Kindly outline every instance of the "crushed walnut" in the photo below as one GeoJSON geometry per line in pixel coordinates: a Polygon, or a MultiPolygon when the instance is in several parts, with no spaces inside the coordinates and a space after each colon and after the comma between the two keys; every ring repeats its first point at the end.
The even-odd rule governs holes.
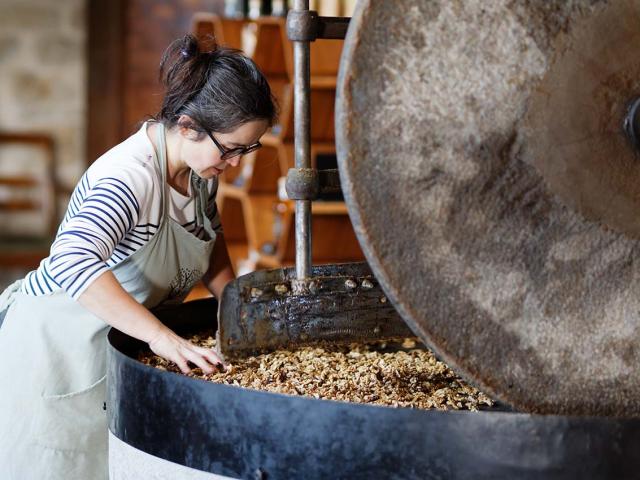
{"type": "MultiPolygon", "coordinates": [[[[445,364],[437,360],[433,353],[423,347],[417,349],[415,339],[406,339],[397,343],[356,344],[344,345],[327,343],[288,350],[281,350],[245,358],[239,358],[228,364],[226,371],[205,375],[200,368],[193,368],[188,376],[219,383],[278,393],[309,396],[314,398],[390,406],[445,410],[454,409],[465,409],[475,411],[484,406],[490,406],[494,403],[489,397],[463,381],[445,364]]],[[[159,369],[180,373],[178,366],[147,351],[139,354],[139,361],[159,369]]],[[[215,347],[215,338],[209,332],[189,338],[194,344],[210,348],[215,347]]]]}

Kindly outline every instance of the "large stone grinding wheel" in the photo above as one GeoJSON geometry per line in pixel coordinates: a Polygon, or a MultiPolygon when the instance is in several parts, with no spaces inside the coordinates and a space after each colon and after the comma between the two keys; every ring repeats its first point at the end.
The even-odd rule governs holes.
{"type": "Polygon", "coordinates": [[[622,128],[627,110],[640,91],[640,1],[554,0],[379,1],[361,0],[351,23],[340,70],[336,115],[339,168],[348,208],[367,259],[394,305],[414,331],[444,359],[476,385],[522,411],[546,413],[640,416],[640,157],[622,128]]]}

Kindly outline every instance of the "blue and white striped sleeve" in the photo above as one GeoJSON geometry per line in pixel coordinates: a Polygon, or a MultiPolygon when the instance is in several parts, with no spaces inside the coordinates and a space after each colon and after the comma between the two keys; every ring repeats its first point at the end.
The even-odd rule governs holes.
{"type": "Polygon", "coordinates": [[[77,299],[96,278],[109,269],[106,263],[127,233],[134,229],[137,224],[140,213],[140,192],[134,193],[130,185],[141,182],[132,182],[129,174],[122,174],[116,176],[97,179],[94,184],[89,186],[80,204],[75,206],[73,214],[63,223],[51,248],[48,270],[54,281],[64,289],[72,298],[77,299]]]}

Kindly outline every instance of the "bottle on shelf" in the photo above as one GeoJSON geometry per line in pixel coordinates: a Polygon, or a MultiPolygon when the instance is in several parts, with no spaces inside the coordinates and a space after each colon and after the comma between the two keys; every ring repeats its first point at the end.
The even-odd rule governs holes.
{"type": "Polygon", "coordinates": [[[341,2],[338,0],[320,0],[316,1],[318,14],[322,16],[335,17],[340,16],[341,12],[341,2]]]}
{"type": "Polygon", "coordinates": [[[249,12],[249,0],[225,0],[225,5],[224,14],[226,18],[246,18],[249,12]]]}
{"type": "Polygon", "coordinates": [[[261,16],[270,16],[272,13],[272,0],[249,0],[249,18],[255,19],[261,16]]]}
{"type": "Polygon", "coordinates": [[[224,15],[228,18],[236,18],[240,17],[242,13],[239,7],[239,2],[236,0],[225,0],[224,15]]]}
{"type": "Polygon", "coordinates": [[[357,0],[343,0],[342,12],[342,16],[348,17],[352,17],[355,7],[357,0]]]}
{"type": "Polygon", "coordinates": [[[289,7],[287,0],[272,0],[272,7],[271,16],[277,16],[286,17],[289,7]]]}
{"type": "Polygon", "coordinates": [[[271,16],[272,14],[272,0],[261,0],[260,13],[263,16],[271,16]]]}

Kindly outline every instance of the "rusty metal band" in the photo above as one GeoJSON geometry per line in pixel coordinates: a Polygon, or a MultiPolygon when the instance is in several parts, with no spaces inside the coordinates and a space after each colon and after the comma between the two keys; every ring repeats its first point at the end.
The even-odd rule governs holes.
{"type": "Polygon", "coordinates": [[[313,200],[317,199],[319,195],[341,193],[341,188],[338,170],[334,169],[319,170],[308,168],[291,168],[288,172],[285,186],[288,198],[292,200],[313,200]]]}
{"type": "Polygon", "coordinates": [[[349,17],[330,17],[318,16],[317,12],[313,11],[299,11],[293,10],[289,12],[287,19],[287,34],[290,41],[314,41],[317,39],[344,39],[349,25],[349,17]]]}

